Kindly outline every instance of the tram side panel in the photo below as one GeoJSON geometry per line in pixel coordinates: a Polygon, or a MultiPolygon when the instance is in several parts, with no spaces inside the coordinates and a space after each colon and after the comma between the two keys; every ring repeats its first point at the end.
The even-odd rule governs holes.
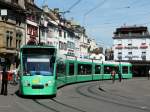
{"type": "Polygon", "coordinates": [[[66,82],[67,84],[71,83],[75,83],[77,79],[76,71],[77,73],[77,66],[76,68],[77,64],[76,61],[68,60],[66,63],[67,68],[66,71],[66,82]]]}
{"type": "Polygon", "coordinates": [[[57,87],[58,87],[62,86],[66,84],[66,64],[63,62],[59,62],[58,64],[57,62],[56,69],[56,73],[57,87]]]}
{"type": "Polygon", "coordinates": [[[103,67],[102,63],[93,63],[93,80],[102,80],[104,76],[103,71],[103,67]]]}
{"type": "Polygon", "coordinates": [[[132,74],[131,69],[132,65],[130,64],[121,64],[121,69],[122,67],[121,71],[122,69],[121,74],[122,72],[122,78],[131,79],[132,78],[132,74]]]}

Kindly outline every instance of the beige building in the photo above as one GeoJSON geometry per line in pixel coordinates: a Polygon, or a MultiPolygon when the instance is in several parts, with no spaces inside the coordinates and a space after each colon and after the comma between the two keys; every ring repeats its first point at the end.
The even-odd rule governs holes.
{"type": "Polygon", "coordinates": [[[25,34],[25,17],[24,10],[25,8],[23,4],[24,4],[23,0],[20,0],[13,2],[10,0],[0,0],[0,7],[1,11],[0,20],[0,59],[6,58],[5,59],[5,60],[7,63],[8,69],[14,69],[16,66],[18,58],[19,52],[18,53],[21,43],[22,45],[22,40],[25,34]],[[20,2],[21,1],[23,2],[20,2]]]}

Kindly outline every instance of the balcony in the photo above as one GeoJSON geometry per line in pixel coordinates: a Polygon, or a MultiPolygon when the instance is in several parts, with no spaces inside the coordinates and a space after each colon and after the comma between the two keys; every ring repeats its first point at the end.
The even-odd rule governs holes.
{"type": "Polygon", "coordinates": [[[123,49],[123,46],[122,45],[118,45],[114,48],[117,49],[123,49]]]}
{"type": "Polygon", "coordinates": [[[131,33],[127,34],[115,34],[114,37],[138,37],[141,36],[139,37],[144,36],[150,36],[150,34],[146,33],[142,34],[143,33],[131,33]]]}
{"type": "Polygon", "coordinates": [[[148,48],[148,44],[147,46],[146,43],[141,43],[140,47],[141,49],[145,49],[148,48]]]}
{"type": "Polygon", "coordinates": [[[117,39],[124,38],[125,40],[125,38],[129,39],[134,38],[149,38],[150,36],[150,34],[147,33],[143,34],[138,34],[134,33],[136,34],[115,34],[113,37],[113,39],[117,39]]]}

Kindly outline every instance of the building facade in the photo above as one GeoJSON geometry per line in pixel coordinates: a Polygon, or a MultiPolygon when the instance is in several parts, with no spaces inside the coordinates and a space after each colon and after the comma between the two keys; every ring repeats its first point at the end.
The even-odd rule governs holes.
{"type": "Polygon", "coordinates": [[[133,65],[133,71],[134,75],[143,76],[147,75],[148,74],[148,70],[150,67],[150,35],[148,31],[148,28],[143,26],[124,26],[126,27],[117,28],[115,32],[114,33],[114,38],[113,36],[114,44],[113,48],[114,52],[114,60],[119,61],[128,61],[132,63],[133,65]]]}
{"type": "Polygon", "coordinates": [[[5,58],[5,60],[7,63],[8,69],[12,69],[15,68],[18,63],[19,53],[19,49],[22,43],[22,40],[25,35],[25,11],[24,0],[0,0],[0,9],[1,13],[0,18],[0,57],[1,59],[5,58]]]}
{"type": "Polygon", "coordinates": [[[26,17],[26,29],[25,27],[26,31],[26,34],[24,40],[24,44],[35,44],[35,45],[39,43],[40,39],[39,41],[40,33],[39,35],[40,29],[41,28],[42,30],[40,23],[42,12],[42,10],[37,6],[36,5],[34,2],[34,0],[27,0],[25,1],[26,17]]]}
{"type": "Polygon", "coordinates": [[[1,11],[0,22],[0,57],[1,59],[6,58],[8,65],[10,70],[14,69],[19,63],[19,51],[21,46],[26,44],[31,45],[37,45],[40,43],[48,45],[56,46],[59,55],[65,55],[74,56],[78,58],[90,58],[90,54],[89,49],[91,45],[91,49],[96,49],[96,43],[94,40],[90,40],[88,36],[87,37],[85,28],[76,23],[74,20],[67,20],[62,14],[59,10],[58,8],[50,9],[46,5],[45,7],[44,5],[42,9],[35,4],[34,0],[0,0],[0,7],[1,11]]]}

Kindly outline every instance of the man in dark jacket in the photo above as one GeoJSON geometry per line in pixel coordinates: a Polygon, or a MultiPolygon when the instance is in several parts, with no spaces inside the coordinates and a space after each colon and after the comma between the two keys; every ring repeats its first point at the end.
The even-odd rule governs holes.
{"type": "Polygon", "coordinates": [[[7,91],[8,79],[8,74],[6,70],[6,66],[3,67],[2,78],[2,84],[1,88],[2,86],[1,91],[2,96],[3,95],[7,95],[7,91]]]}
{"type": "Polygon", "coordinates": [[[122,79],[122,75],[119,69],[118,74],[119,81],[120,83],[122,79]]]}

